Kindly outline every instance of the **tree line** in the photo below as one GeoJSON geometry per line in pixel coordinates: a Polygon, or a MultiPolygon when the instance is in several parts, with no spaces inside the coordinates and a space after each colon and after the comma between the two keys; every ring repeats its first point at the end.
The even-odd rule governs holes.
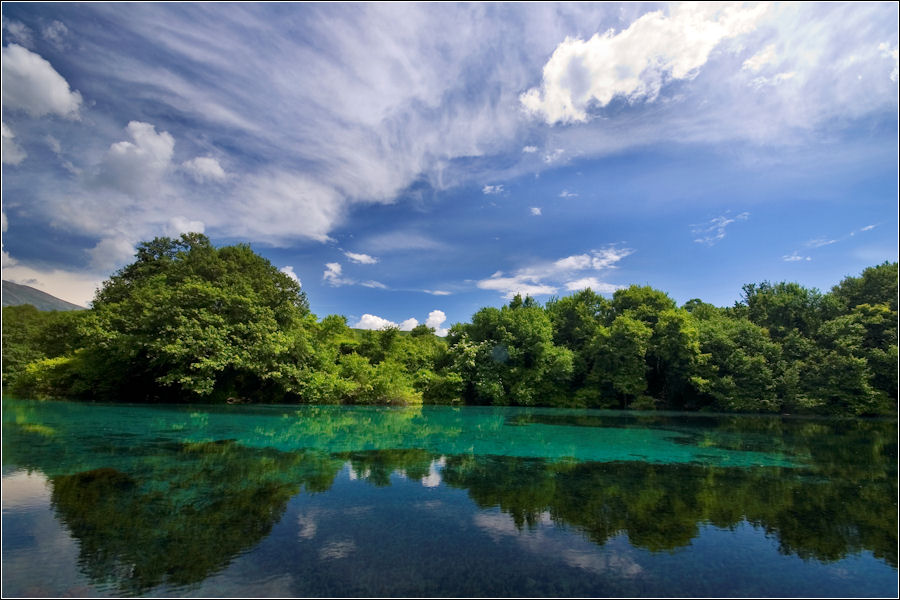
{"type": "Polygon", "coordinates": [[[353,330],[342,316],[315,317],[300,286],[245,244],[215,248],[206,236],[193,233],[141,243],[134,262],[114,274],[97,293],[90,311],[41,313],[31,306],[3,307],[3,387],[18,396],[132,402],[226,402],[380,404],[452,403],[532,406],[810,413],[841,415],[895,414],[897,410],[897,263],[886,262],[844,279],[826,293],[789,282],[744,285],[740,301],[731,307],[717,307],[695,298],[680,306],[664,292],[645,286],[629,286],[606,298],[588,289],[540,304],[532,298],[517,296],[506,306],[481,308],[468,323],[454,324],[445,339],[423,324],[409,332],[353,330]]]}

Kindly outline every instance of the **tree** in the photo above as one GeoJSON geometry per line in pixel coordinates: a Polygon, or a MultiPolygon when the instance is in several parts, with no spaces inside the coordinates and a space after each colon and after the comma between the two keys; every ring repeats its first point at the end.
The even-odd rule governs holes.
{"type": "Polygon", "coordinates": [[[507,307],[482,309],[473,316],[471,324],[452,327],[448,336],[454,369],[463,380],[463,393],[466,400],[474,403],[515,404],[527,406],[539,404],[555,404],[566,401],[572,369],[572,351],[553,345],[552,326],[546,312],[531,299],[516,296],[507,307]]]}
{"type": "Polygon", "coordinates": [[[861,304],[877,305],[886,303],[891,311],[898,312],[898,262],[885,262],[877,266],[866,268],[859,277],[847,277],[832,289],[832,294],[838,298],[846,309],[852,309],[861,304]]]}
{"type": "Polygon", "coordinates": [[[797,283],[782,282],[775,284],[764,282],[760,284],[747,284],[743,286],[743,295],[740,304],[746,307],[746,316],[752,322],[768,329],[773,338],[780,339],[786,336],[790,331],[795,330],[805,337],[814,336],[822,320],[821,309],[824,297],[818,290],[805,288],[797,283]]]}
{"type": "Polygon", "coordinates": [[[117,375],[117,393],[140,394],[148,399],[205,399],[222,400],[230,396],[276,397],[287,392],[296,392],[280,373],[295,344],[309,305],[298,284],[244,244],[216,249],[204,235],[191,233],[177,239],[157,238],[138,247],[136,261],[116,273],[97,294],[88,322],[87,347],[100,371],[86,374],[101,378],[117,375]]]}

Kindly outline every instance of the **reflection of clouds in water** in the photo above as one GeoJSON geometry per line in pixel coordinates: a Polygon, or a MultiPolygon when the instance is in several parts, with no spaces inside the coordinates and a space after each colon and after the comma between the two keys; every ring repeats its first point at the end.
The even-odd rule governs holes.
{"type": "Polygon", "coordinates": [[[212,598],[240,597],[251,598],[287,598],[295,596],[293,574],[284,574],[258,579],[258,566],[249,564],[238,568],[234,566],[225,572],[204,581],[199,588],[187,595],[212,598]]]}
{"type": "Polygon", "coordinates": [[[431,461],[429,468],[429,474],[421,478],[421,482],[424,487],[436,487],[440,485],[442,478],[439,468],[443,468],[446,464],[446,458],[442,456],[438,459],[431,461]]]}
{"type": "Polygon", "coordinates": [[[2,506],[4,510],[14,508],[24,508],[44,505],[49,501],[50,491],[47,479],[41,474],[36,472],[17,471],[11,474],[2,476],[2,506]]]}
{"type": "Polygon", "coordinates": [[[348,508],[343,510],[343,514],[346,516],[350,516],[352,517],[364,515],[370,513],[375,507],[371,505],[365,505],[363,506],[357,506],[348,508]]]}
{"type": "Polygon", "coordinates": [[[346,539],[332,541],[325,544],[319,549],[319,558],[322,560],[344,559],[356,550],[356,545],[354,541],[346,539]]]}
{"type": "Polygon", "coordinates": [[[317,529],[317,517],[321,514],[313,509],[305,514],[301,513],[298,517],[298,524],[299,526],[298,537],[302,539],[311,539],[316,535],[317,529]]]}
{"type": "Polygon", "coordinates": [[[617,551],[616,537],[601,548],[587,540],[556,529],[553,525],[551,514],[545,511],[540,516],[538,526],[534,529],[519,530],[510,516],[499,512],[481,512],[474,516],[474,524],[487,533],[496,544],[511,537],[523,548],[531,552],[545,556],[559,556],[567,565],[596,573],[607,573],[626,578],[634,578],[644,570],[634,559],[630,548],[626,544],[617,551]]]}
{"type": "Polygon", "coordinates": [[[368,478],[371,474],[371,470],[367,467],[363,472],[359,473],[353,468],[352,464],[349,461],[345,463],[348,473],[348,479],[352,481],[357,480],[361,478],[363,479],[368,478]]]}
{"type": "Polygon", "coordinates": [[[66,527],[62,525],[56,517],[50,503],[50,486],[46,477],[38,471],[17,471],[2,477],[2,507],[4,520],[28,519],[28,536],[11,539],[4,527],[3,585],[3,597],[27,597],[96,596],[102,592],[90,584],[78,567],[79,547],[66,527]],[[15,552],[6,554],[6,548],[15,544],[15,552]]]}
{"type": "Polygon", "coordinates": [[[430,510],[436,510],[441,508],[445,505],[442,501],[438,500],[430,500],[414,503],[413,506],[414,508],[430,510]]]}
{"type": "Polygon", "coordinates": [[[612,572],[627,578],[636,577],[644,570],[634,559],[625,552],[621,553],[610,552],[608,547],[605,552],[579,550],[575,549],[567,549],[562,552],[562,559],[571,566],[576,567],[596,573],[603,573],[612,572]]]}
{"type": "Polygon", "coordinates": [[[518,536],[520,533],[512,519],[506,515],[501,513],[477,513],[474,518],[475,525],[486,531],[495,542],[500,540],[504,536],[518,536]]]}

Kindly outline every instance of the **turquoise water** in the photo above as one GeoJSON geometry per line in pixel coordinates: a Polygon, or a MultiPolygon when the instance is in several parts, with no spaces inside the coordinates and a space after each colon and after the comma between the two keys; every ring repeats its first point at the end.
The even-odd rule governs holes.
{"type": "Polygon", "coordinates": [[[844,421],[805,418],[472,407],[373,408],[367,407],[92,405],[3,399],[3,468],[2,591],[4,596],[782,596],[897,596],[897,421],[844,421]]]}

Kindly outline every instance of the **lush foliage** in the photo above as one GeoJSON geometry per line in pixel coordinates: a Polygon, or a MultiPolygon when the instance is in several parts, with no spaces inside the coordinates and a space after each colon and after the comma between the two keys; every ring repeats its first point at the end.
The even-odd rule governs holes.
{"type": "Polygon", "coordinates": [[[289,402],[363,404],[470,403],[649,409],[661,408],[764,412],[810,412],[853,415],[895,413],[897,405],[897,262],[868,268],[858,277],[847,277],[826,294],[788,282],[744,285],[741,302],[724,309],[693,299],[681,307],[662,291],[634,285],[605,298],[587,289],[540,305],[531,298],[515,297],[507,306],[480,309],[468,323],[454,325],[445,340],[423,325],[410,332],[352,330],[342,316],[314,317],[298,284],[245,245],[214,248],[203,234],[185,234],[180,239],[158,238],[139,247],[135,261],[114,275],[98,293],[91,310],[77,313],[41,313],[31,307],[3,308],[3,384],[19,394],[127,401],[289,402]]]}

